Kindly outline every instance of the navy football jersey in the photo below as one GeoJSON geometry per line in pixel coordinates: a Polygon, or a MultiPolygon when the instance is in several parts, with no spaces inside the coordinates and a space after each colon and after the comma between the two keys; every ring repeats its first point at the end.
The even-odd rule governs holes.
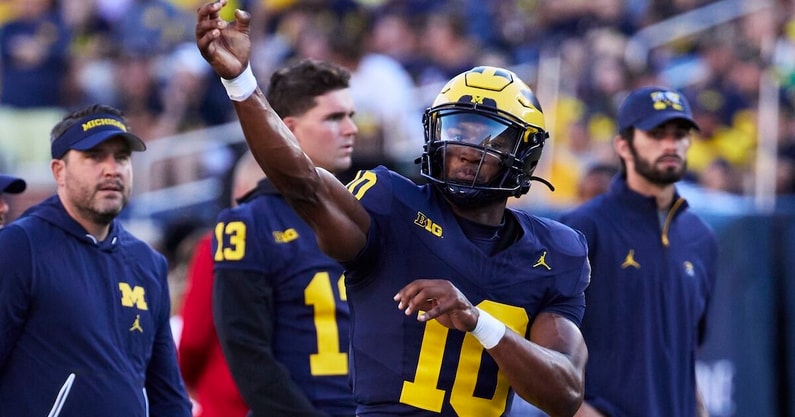
{"type": "Polygon", "coordinates": [[[584,290],[588,284],[590,271],[585,240],[581,234],[557,222],[510,209],[522,231],[521,237],[510,246],[490,257],[466,237],[449,206],[431,185],[419,186],[382,166],[370,171],[361,171],[347,187],[370,213],[372,221],[367,245],[354,262],[347,264],[346,281],[352,320],[352,378],[359,416],[384,415],[500,416],[506,411],[510,390],[508,382],[480,343],[470,334],[446,328],[434,320],[422,323],[398,309],[393,297],[401,288],[416,279],[448,279],[475,305],[490,313],[518,333],[527,337],[532,321],[542,311],[558,313],[579,325],[584,311],[584,290]]]}
{"type": "Polygon", "coordinates": [[[272,290],[271,316],[273,331],[272,346],[274,358],[286,367],[292,380],[298,384],[315,407],[332,415],[353,415],[354,404],[348,377],[349,316],[342,266],[319,249],[314,232],[294,211],[266,179],[260,183],[254,196],[249,196],[241,206],[221,211],[214,231],[213,250],[216,272],[223,270],[251,271],[259,274],[272,290]]]}

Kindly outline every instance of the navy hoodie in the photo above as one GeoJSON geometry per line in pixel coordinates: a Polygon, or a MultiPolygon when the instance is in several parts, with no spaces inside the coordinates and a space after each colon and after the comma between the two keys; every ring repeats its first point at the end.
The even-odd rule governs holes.
{"type": "Polygon", "coordinates": [[[153,416],[190,417],[191,407],[176,363],[176,351],[169,324],[170,304],[167,282],[167,264],[164,257],[123,229],[120,222],[113,220],[108,238],[99,243],[68,215],[56,195],[27,210],[18,220],[0,230],[0,386],[0,417],[89,416],[140,417],[153,416]]]}

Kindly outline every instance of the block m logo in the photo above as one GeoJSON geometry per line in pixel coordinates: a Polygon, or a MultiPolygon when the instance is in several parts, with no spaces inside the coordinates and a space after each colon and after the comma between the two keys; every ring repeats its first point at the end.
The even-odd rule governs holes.
{"type": "Polygon", "coordinates": [[[128,283],[120,282],[119,284],[119,288],[121,292],[121,304],[126,307],[135,307],[140,310],[149,310],[145,299],[145,291],[143,287],[137,286],[132,288],[128,283]]]}

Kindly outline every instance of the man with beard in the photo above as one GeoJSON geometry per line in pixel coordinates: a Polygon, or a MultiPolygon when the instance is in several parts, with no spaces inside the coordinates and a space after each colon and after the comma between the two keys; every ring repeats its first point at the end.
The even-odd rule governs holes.
{"type": "Polygon", "coordinates": [[[621,172],[614,177],[607,193],[597,197],[562,217],[563,222],[584,233],[588,241],[592,275],[591,283],[586,292],[586,309],[582,327],[589,353],[586,375],[585,401],[576,416],[610,416],[689,417],[707,415],[695,382],[695,351],[704,338],[707,308],[716,275],[717,259],[717,240],[712,230],[688,209],[687,203],[677,192],[675,184],[686,172],[686,155],[691,143],[691,133],[698,128],[685,97],[669,88],[643,87],[632,92],[620,106],[618,116],[619,131],[613,146],[621,160],[621,172]]]}
{"type": "Polygon", "coordinates": [[[191,417],[191,408],[177,365],[175,347],[169,323],[170,305],[165,258],[126,231],[116,218],[128,201],[132,186],[131,152],[146,150],[142,140],[130,132],[121,112],[110,106],[94,105],[65,116],[51,131],[51,169],[57,188],[56,194],[29,209],[16,221],[0,230],[0,365],[0,410],[8,416],[126,416],[133,417],[166,416],[191,417]]]}

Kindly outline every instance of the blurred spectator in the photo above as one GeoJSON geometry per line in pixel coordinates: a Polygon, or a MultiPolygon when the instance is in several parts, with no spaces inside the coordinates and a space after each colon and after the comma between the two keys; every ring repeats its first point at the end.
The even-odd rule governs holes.
{"type": "Polygon", "coordinates": [[[18,194],[24,191],[27,185],[25,181],[20,178],[7,175],[0,174],[0,229],[6,224],[6,215],[9,211],[9,206],[3,199],[3,193],[12,194],[18,194]]]}
{"type": "Polygon", "coordinates": [[[160,93],[155,66],[157,57],[144,50],[129,50],[120,50],[113,58],[113,71],[114,75],[112,89],[114,97],[112,102],[124,111],[131,126],[145,142],[156,138],[156,129],[158,117],[164,107],[160,93]]]}
{"type": "Polygon", "coordinates": [[[542,0],[538,11],[541,15],[541,21],[544,25],[546,34],[552,42],[558,42],[571,36],[579,37],[584,35],[590,29],[607,26],[621,27],[624,14],[624,6],[622,0],[594,0],[581,2],[542,0]]]}
{"type": "Polygon", "coordinates": [[[20,11],[15,18],[3,25],[0,40],[0,52],[2,56],[2,88],[0,98],[4,106],[10,106],[23,109],[34,108],[59,107],[62,101],[61,92],[68,62],[68,47],[71,36],[52,0],[26,0],[16,4],[20,11]]]}
{"type": "Polygon", "coordinates": [[[371,16],[365,8],[348,12],[336,23],[328,36],[330,59],[351,72],[350,90],[356,109],[354,120],[359,128],[352,158],[353,162],[348,175],[340,174],[343,183],[351,179],[357,170],[379,165],[385,165],[416,180],[420,176],[413,161],[418,157],[423,141],[420,107],[412,79],[398,61],[386,55],[370,52],[368,47],[370,38],[371,16]]]}
{"type": "Polygon", "coordinates": [[[795,195],[795,157],[789,156],[783,154],[779,156],[777,163],[776,178],[776,193],[779,195],[795,195]]]}
{"type": "Polygon", "coordinates": [[[26,0],[13,3],[16,15],[0,29],[0,111],[0,170],[22,169],[33,163],[32,172],[46,172],[49,159],[49,127],[61,120],[63,99],[62,94],[68,72],[68,47],[71,35],[61,18],[53,0],[26,0]]]}
{"type": "Polygon", "coordinates": [[[585,202],[603,193],[608,190],[610,183],[613,178],[619,171],[618,167],[614,165],[602,164],[596,164],[587,169],[581,179],[578,185],[578,199],[580,204],[585,202]]]}
{"type": "Polygon", "coordinates": [[[234,113],[222,84],[217,81],[217,77],[202,58],[194,44],[185,43],[176,46],[172,52],[162,58],[158,70],[158,85],[162,86],[160,90],[160,100],[163,105],[163,111],[158,117],[158,125],[152,137],[163,137],[182,132],[223,124],[234,120],[234,113]]]}
{"type": "Polygon", "coordinates": [[[699,177],[699,184],[705,189],[713,191],[720,191],[733,194],[741,194],[743,190],[742,178],[740,172],[726,160],[721,158],[716,158],[711,161],[699,177]]]}
{"type": "Polygon", "coordinates": [[[752,114],[745,112],[738,113],[735,117],[735,122],[730,125],[723,124],[720,119],[721,109],[727,105],[727,97],[717,90],[705,89],[691,100],[693,107],[693,115],[701,129],[693,135],[693,142],[688,155],[688,170],[697,177],[701,176],[710,164],[717,159],[721,159],[729,163],[736,169],[747,172],[752,166],[756,152],[756,130],[754,118],[752,114]]]}
{"type": "MultiPolygon", "coordinates": [[[[161,138],[223,124],[235,120],[231,104],[222,85],[206,63],[201,57],[194,44],[185,43],[176,47],[173,52],[160,58],[156,68],[149,69],[156,71],[154,82],[158,88],[151,91],[158,94],[156,102],[163,106],[160,111],[151,113],[154,119],[148,133],[151,138],[161,138]]],[[[209,177],[222,178],[234,163],[235,153],[230,146],[203,152],[198,148],[194,153],[170,159],[167,163],[160,167],[161,171],[153,176],[157,188],[187,183],[209,177]]]]}
{"type": "Polygon", "coordinates": [[[66,89],[66,100],[65,104],[69,107],[79,107],[96,102],[113,102],[113,72],[110,67],[109,58],[117,48],[113,38],[113,23],[100,14],[95,6],[95,1],[75,0],[60,0],[60,10],[64,21],[72,33],[72,39],[69,49],[69,74],[66,89]]]}
{"type": "MultiPolygon", "coordinates": [[[[358,122],[363,130],[356,158],[378,160],[415,177],[410,144],[423,138],[415,132],[407,132],[397,113],[410,112],[409,121],[425,108],[448,75],[473,65],[512,66],[527,83],[551,90],[554,102],[543,104],[554,126],[548,152],[552,157],[539,169],[548,171],[558,190],[536,201],[558,205],[576,201],[577,182],[590,164],[603,162],[612,134],[615,103],[634,85],[670,84],[685,92],[703,129],[690,152],[689,177],[711,187],[720,180],[702,177],[719,171],[720,160],[730,164],[746,194],[754,188],[758,107],[761,76],[774,74],[785,96],[795,95],[795,5],[777,1],[727,22],[709,26],[707,20],[688,22],[682,34],[667,33],[643,56],[644,72],[637,72],[625,62],[626,40],[651,24],[709,5],[711,0],[576,2],[503,0],[488,2],[472,0],[234,0],[222,11],[228,21],[235,6],[252,12],[253,63],[259,79],[269,79],[271,71],[289,60],[308,57],[339,60],[339,45],[354,39],[359,57],[351,59],[354,81],[361,70],[361,85],[373,85],[361,100],[358,122]],[[538,65],[540,55],[561,58],[554,81],[545,76],[538,65]],[[353,31],[359,8],[374,13],[374,20],[353,31]],[[398,74],[381,56],[393,58],[410,78],[398,74]],[[402,136],[404,140],[391,140],[384,135],[402,136]],[[380,114],[389,105],[389,115],[380,114]]],[[[108,102],[124,108],[135,131],[146,141],[230,121],[230,107],[219,84],[179,46],[186,40],[192,44],[194,11],[203,0],[0,0],[2,87],[0,94],[0,169],[23,175],[34,189],[43,180],[30,165],[47,163],[46,134],[40,127],[54,124],[65,110],[95,102],[108,102]]],[[[226,173],[234,153],[198,154],[180,161],[170,160],[155,168],[153,189],[226,173]]],[[[727,13],[739,10],[728,6],[727,13]]]]}
{"type": "Polygon", "coordinates": [[[438,91],[446,81],[461,73],[470,69],[478,64],[476,53],[480,48],[478,42],[470,36],[466,18],[462,11],[455,8],[455,3],[448,3],[446,9],[441,6],[426,16],[421,34],[421,51],[424,62],[423,67],[417,75],[417,83],[421,88],[427,86],[428,96],[421,97],[423,103],[430,104],[438,91]]]}
{"type": "Polygon", "coordinates": [[[371,35],[371,46],[372,52],[386,55],[398,61],[414,80],[420,65],[419,50],[419,22],[410,15],[408,10],[403,7],[397,6],[388,6],[381,10],[375,15],[371,35]]]}
{"type": "Polygon", "coordinates": [[[252,65],[258,79],[269,79],[274,71],[279,68],[289,59],[299,59],[303,57],[327,56],[327,45],[323,31],[327,29],[324,22],[328,20],[320,17],[326,15],[299,1],[277,10],[272,10],[267,6],[255,7],[252,16],[252,25],[259,25],[254,27],[251,34],[252,40],[252,65]]]}
{"type": "Polygon", "coordinates": [[[166,0],[132,0],[127,7],[123,9],[124,13],[115,23],[114,27],[119,46],[124,51],[146,51],[151,55],[167,53],[176,45],[185,42],[193,41],[195,20],[192,13],[188,13],[166,0]]]}

